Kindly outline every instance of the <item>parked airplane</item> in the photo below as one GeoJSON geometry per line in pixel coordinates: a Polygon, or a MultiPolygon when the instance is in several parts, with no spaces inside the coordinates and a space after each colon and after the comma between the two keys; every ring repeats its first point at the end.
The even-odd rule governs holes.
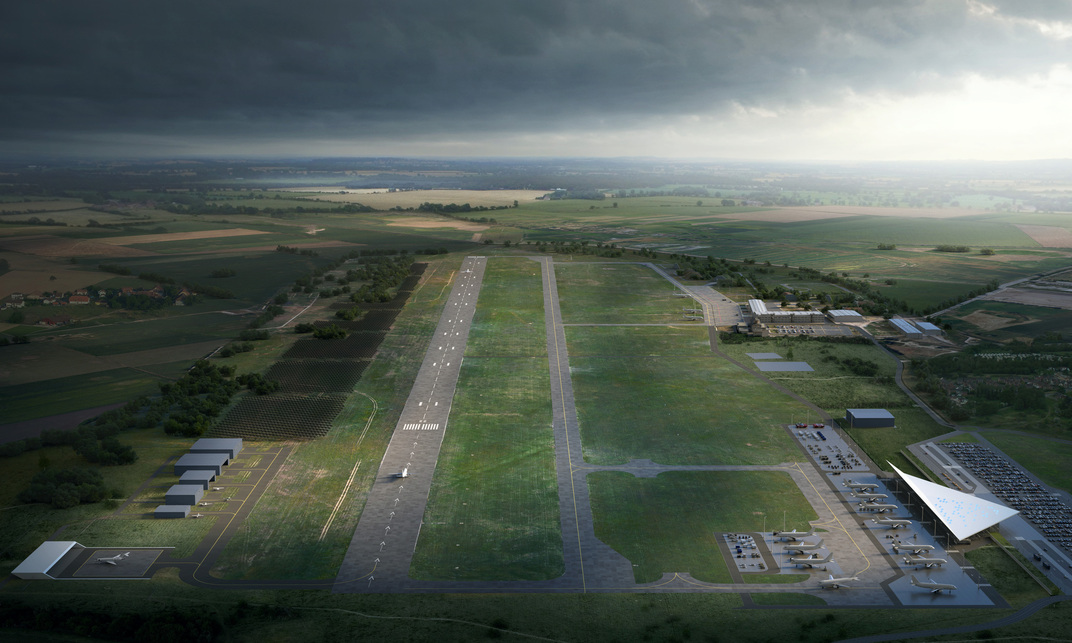
{"type": "Polygon", "coordinates": [[[801,542],[797,544],[792,544],[786,545],[785,549],[787,552],[792,551],[797,551],[803,554],[804,552],[819,549],[824,546],[824,542],[821,537],[816,543],[809,543],[801,542]]]}
{"type": "Polygon", "coordinates": [[[791,531],[773,532],[773,536],[780,539],[793,541],[811,536],[814,532],[813,531],[799,532],[794,529],[791,531]]]}
{"type": "Polygon", "coordinates": [[[874,511],[878,513],[883,513],[897,509],[897,505],[869,502],[863,502],[858,505],[863,509],[874,511]]]}
{"type": "Polygon", "coordinates": [[[903,559],[906,564],[916,565],[917,567],[922,566],[928,568],[945,564],[948,560],[940,558],[932,558],[920,556],[914,556],[910,555],[903,559]]]}
{"type": "Polygon", "coordinates": [[[791,564],[800,565],[805,565],[809,567],[814,567],[820,565],[824,565],[832,560],[832,553],[828,552],[825,557],[820,558],[817,553],[804,558],[792,557],[788,560],[791,564]]]}
{"type": "Polygon", "coordinates": [[[110,565],[117,566],[119,562],[126,558],[130,556],[131,552],[129,551],[122,554],[117,554],[116,556],[108,557],[101,557],[96,559],[97,563],[110,565]]]}
{"type": "Polygon", "coordinates": [[[851,577],[835,578],[831,574],[827,580],[820,579],[819,581],[820,587],[825,589],[828,588],[837,589],[843,586],[846,582],[859,581],[859,578],[855,576],[851,577]]]}
{"type": "Polygon", "coordinates": [[[853,497],[871,501],[888,498],[887,494],[876,493],[854,492],[852,495],[853,497]]]}
{"type": "Polygon", "coordinates": [[[943,590],[951,591],[957,589],[955,585],[930,581],[918,581],[914,575],[910,575],[910,581],[913,586],[931,590],[932,593],[939,593],[943,590]]]}
{"type": "Polygon", "coordinates": [[[873,522],[877,524],[886,526],[895,529],[909,526],[911,523],[911,519],[901,518],[887,518],[883,519],[872,519],[873,522]]]}
{"type": "Polygon", "coordinates": [[[871,489],[875,489],[879,487],[879,483],[857,483],[849,479],[844,482],[843,485],[851,489],[865,491],[871,489]]]}
{"type": "Polygon", "coordinates": [[[901,550],[907,550],[914,554],[919,554],[933,550],[935,547],[931,545],[911,543],[906,543],[896,542],[893,546],[896,553],[900,553],[901,550]]]}
{"type": "Polygon", "coordinates": [[[200,513],[196,513],[198,514],[194,514],[190,515],[190,518],[199,519],[197,518],[202,518],[204,515],[200,513]]]}

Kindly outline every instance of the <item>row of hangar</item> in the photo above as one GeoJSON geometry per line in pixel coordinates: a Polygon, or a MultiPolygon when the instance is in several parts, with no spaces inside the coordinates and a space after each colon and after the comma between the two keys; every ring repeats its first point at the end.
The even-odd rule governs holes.
{"type": "Polygon", "coordinates": [[[240,453],[243,447],[243,441],[239,438],[201,438],[190,449],[175,462],[174,472],[179,478],[179,483],[169,488],[165,495],[164,504],[157,506],[154,512],[154,518],[184,518],[188,516],[192,507],[198,503],[213,481],[223,472],[223,468],[240,453]]]}

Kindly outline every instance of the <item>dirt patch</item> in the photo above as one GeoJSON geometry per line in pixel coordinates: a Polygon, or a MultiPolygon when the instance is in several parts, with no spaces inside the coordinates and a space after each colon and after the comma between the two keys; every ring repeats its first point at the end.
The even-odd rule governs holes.
{"type": "Polygon", "coordinates": [[[48,257],[66,257],[83,256],[106,257],[132,257],[155,256],[158,254],[149,251],[124,247],[102,242],[95,240],[83,240],[67,239],[49,236],[38,236],[0,240],[0,248],[26,254],[48,257]]]}
{"type": "Polygon", "coordinates": [[[1025,323],[1032,320],[1023,320],[996,315],[983,311],[975,311],[970,314],[959,318],[962,320],[968,322],[982,330],[990,331],[1025,323]]]}
{"type": "Polygon", "coordinates": [[[446,228],[477,232],[489,229],[488,225],[445,218],[431,217],[402,217],[402,218],[387,219],[387,225],[394,226],[423,229],[446,228]]]}
{"type": "Polygon", "coordinates": [[[272,234],[256,230],[236,228],[236,229],[213,230],[170,233],[101,238],[96,240],[97,242],[121,246],[164,242],[231,237],[238,236],[272,234]]]}
{"type": "Polygon", "coordinates": [[[984,299],[1005,302],[1068,310],[1072,310],[1072,293],[1022,288],[1008,288],[985,295],[984,299]]]}
{"type": "Polygon", "coordinates": [[[1049,248],[1072,248],[1072,231],[1062,227],[1052,226],[1024,225],[1016,225],[1016,227],[1029,236],[1041,246],[1049,248]]]}
{"type": "MultiPolygon", "coordinates": [[[[222,248],[192,252],[186,252],[181,254],[188,255],[201,255],[231,253],[242,253],[266,251],[275,251],[277,245],[267,245],[263,246],[246,246],[238,248],[222,248]]],[[[322,242],[304,243],[293,243],[292,246],[301,249],[329,248],[334,247],[359,247],[367,244],[363,244],[340,241],[320,241],[322,242]]]]}
{"type": "Polygon", "coordinates": [[[342,203],[358,203],[385,211],[397,206],[404,208],[411,207],[415,208],[425,202],[447,204],[453,203],[460,204],[468,203],[472,206],[511,206],[515,200],[521,203],[532,202],[548,192],[535,190],[424,190],[389,192],[384,189],[370,190],[343,190],[337,188],[305,188],[293,190],[307,193],[323,190],[315,195],[322,201],[342,203]]]}

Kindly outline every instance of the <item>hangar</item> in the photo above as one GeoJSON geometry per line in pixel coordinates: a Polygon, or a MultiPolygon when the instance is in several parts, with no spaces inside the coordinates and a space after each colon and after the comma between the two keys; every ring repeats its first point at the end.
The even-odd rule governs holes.
{"type": "Polygon", "coordinates": [[[165,493],[165,503],[168,505],[193,505],[200,501],[205,490],[197,484],[178,485],[174,485],[165,493]]]}
{"type": "Polygon", "coordinates": [[[208,470],[214,472],[218,477],[222,472],[222,467],[227,465],[229,461],[229,456],[224,453],[187,453],[180,457],[174,466],[174,471],[175,475],[180,476],[188,471],[195,470],[208,470]]]}
{"type": "Polygon", "coordinates": [[[846,409],[846,413],[845,420],[850,428],[886,428],[895,426],[895,418],[887,409],[846,409]]]}
{"type": "Polygon", "coordinates": [[[179,481],[180,485],[199,485],[203,490],[207,490],[216,477],[216,474],[211,470],[206,469],[202,470],[188,470],[181,475],[179,481]]]}
{"type": "Polygon", "coordinates": [[[71,552],[77,553],[84,549],[84,546],[74,541],[45,541],[21,563],[11,573],[19,578],[28,580],[33,579],[53,579],[58,578],[49,573],[52,569],[57,567],[61,572],[64,566],[57,566],[71,552]]]}
{"type": "Polygon", "coordinates": [[[190,505],[158,505],[154,511],[154,517],[159,519],[164,518],[184,518],[188,516],[190,511],[190,505]]]}
{"type": "Polygon", "coordinates": [[[230,459],[236,458],[243,448],[243,440],[240,438],[201,438],[195,442],[193,446],[189,449],[189,453],[226,453],[230,459]]]}

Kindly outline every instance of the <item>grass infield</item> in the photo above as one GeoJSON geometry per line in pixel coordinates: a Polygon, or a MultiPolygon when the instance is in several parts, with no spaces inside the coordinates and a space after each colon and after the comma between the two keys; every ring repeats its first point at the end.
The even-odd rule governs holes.
{"type": "Polygon", "coordinates": [[[529,259],[493,259],[488,262],[449,420],[412,566],[413,577],[440,580],[539,580],[557,577],[564,572],[551,415],[550,389],[540,266],[529,259]]]}
{"type": "Polygon", "coordinates": [[[586,460],[596,464],[620,464],[636,458],[649,458],[662,464],[772,464],[799,460],[803,457],[781,425],[806,414],[803,405],[708,351],[704,354],[681,355],[684,347],[702,347],[707,328],[692,329],[567,327],[567,338],[571,352],[571,372],[586,460]],[[572,354],[575,344],[582,356],[572,354]]]}
{"type": "Polygon", "coordinates": [[[817,516],[787,473],[778,472],[671,471],[652,478],[637,478],[626,472],[596,472],[588,475],[596,535],[632,562],[637,583],[655,582],[665,573],[686,572],[698,580],[721,583],[732,582],[718,546],[719,533],[760,530],[764,527],[764,516],[780,516],[786,511],[786,528],[806,529],[817,516]]]}

